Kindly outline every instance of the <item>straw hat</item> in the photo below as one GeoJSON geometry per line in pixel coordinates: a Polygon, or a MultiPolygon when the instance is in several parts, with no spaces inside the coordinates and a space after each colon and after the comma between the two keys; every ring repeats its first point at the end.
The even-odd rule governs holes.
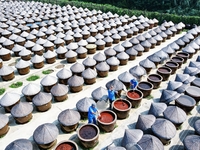
{"type": "Polygon", "coordinates": [[[145,136],[144,134],[140,140],[139,140],[137,144],[140,145],[143,150],[164,150],[164,147],[162,143],[158,138],[154,136],[149,134],[145,134],[145,136]]]}
{"type": "Polygon", "coordinates": [[[51,88],[51,92],[53,96],[62,96],[68,93],[68,86],[67,86],[63,84],[59,84],[59,83],[55,85],[51,88]]]}
{"type": "Polygon", "coordinates": [[[169,140],[167,139],[172,139],[176,134],[176,129],[175,127],[171,122],[166,119],[161,118],[157,118],[153,125],[152,126],[152,130],[154,134],[160,138],[166,139],[169,140]]]}
{"type": "Polygon", "coordinates": [[[126,148],[129,144],[136,143],[142,138],[143,134],[142,130],[136,129],[125,129],[124,135],[122,139],[121,145],[126,148]]]}
{"type": "Polygon", "coordinates": [[[27,84],[27,85],[23,87],[22,92],[22,94],[27,95],[34,95],[40,92],[41,88],[40,85],[34,83],[31,83],[27,84]]]}
{"type": "Polygon", "coordinates": [[[81,99],[76,103],[76,109],[77,107],[78,111],[84,112],[88,112],[89,107],[93,104],[96,104],[94,100],[90,98],[86,97],[81,99]]]}
{"type": "Polygon", "coordinates": [[[58,115],[58,121],[65,126],[71,126],[77,124],[80,120],[80,115],[78,111],[70,109],[67,109],[63,111],[58,115]]]}
{"type": "Polygon", "coordinates": [[[31,112],[32,114],[33,108],[33,107],[30,103],[26,102],[20,102],[17,104],[13,107],[12,106],[11,112],[12,116],[13,116],[17,118],[24,117],[30,114],[31,112]]]}
{"type": "Polygon", "coordinates": [[[163,112],[164,112],[167,107],[168,106],[164,103],[151,103],[151,104],[148,114],[151,114],[155,116],[156,117],[157,117],[161,116],[163,112]]]}
{"type": "Polygon", "coordinates": [[[48,103],[52,100],[52,94],[50,93],[43,92],[39,92],[38,94],[33,97],[32,101],[35,106],[40,106],[44,105],[48,103]]]}
{"type": "Polygon", "coordinates": [[[33,150],[33,146],[30,140],[26,139],[18,139],[12,142],[8,145],[6,146],[5,150],[20,150],[24,149],[29,150],[33,150]]]}
{"type": "Polygon", "coordinates": [[[38,144],[42,144],[42,145],[51,143],[51,142],[55,141],[59,133],[58,128],[56,127],[57,126],[51,123],[46,123],[44,124],[43,124],[37,127],[35,130],[33,134],[33,138],[36,143],[38,144]]]}

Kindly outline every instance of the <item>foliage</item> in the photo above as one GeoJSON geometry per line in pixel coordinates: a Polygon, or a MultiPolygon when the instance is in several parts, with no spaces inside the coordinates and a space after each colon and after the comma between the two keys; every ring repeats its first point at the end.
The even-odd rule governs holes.
{"type": "Polygon", "coordinates": [[[12,84],[8,87],[13,88],[17,88],[22,86],[23,84],[23,82],[17,82],[12,84]]]}
{"type": "Polygon", "coordinates": [[[53,70],[50,69],[42,71],[43,74],[48,74],[52,73],[53,70]]]}
{"type": "Polygon", "coordinates": [[[7,90],[5,88],[0,88],[0,95],[1,95],[7,90]]]}
{"type": "Polygon", "coordinates": [[[33,75],[29,77],[25,80],[30,81],[34,81],[40,78],[38,75],[33,75]]]}
{"type": "Polygon", "coordinates": [[[150,95],[146,97],[149,101],[150,100],[154,98],[152,95],[150,95]]]}
{"type": "Polygon", "coordinates": [[[200,14],[200,0],[141,0],[123,0],[119,1],[111,0],[83,0],[81,1],[88,2],[89,2],[101,4],[110,4],[118,7],[132,9],[144,10],[151,11],[156,11],[166,13],[166,12],[174,14],[183,15],[192,15],[199,16],[200,14]]]}
{"type": "Polygon", "coordinates": [[[182,23],[189,24],[200,24],[200,17],[198,16],[187,16],[183,15],[181,16],[173,14],[165,13],[154,12],[150,12],[145,10],[133,10],[125,8],[121,8],[107,4],[98,4],[85,2],[75,1],[65,1],[63,0],[61,3],[62,6],[69,4],[69,5],[78,7],[87,8],[90,10],[97,9],[95,10],[100,10],[104,12],[109,12],[109,11],[113,13],[113,14],[116,13],[119,15],[124,15],[126,14],[130,16],[134,16],[132,15],[138,16],[142,15],[151,19],[155,18],[158,19],[161,24],[164,20],[168,21],[172,21],[175,23],[184,22],[182,23]]]}

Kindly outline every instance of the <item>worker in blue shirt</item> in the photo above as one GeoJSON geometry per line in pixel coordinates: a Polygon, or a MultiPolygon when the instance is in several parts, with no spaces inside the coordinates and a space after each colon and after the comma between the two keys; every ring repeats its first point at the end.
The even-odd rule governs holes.
{"type": "Polygon", "coordinates": [[[114,91],[114,87],[112,86],[111,86],[110,87],[108,90],[108,96],[110,104],[110,109],[112,106],[113,101],[117,98],[115,97],[116,91],[114,91]]]}
{"type": "Polygon", "coordinates": [[[135,90],[136,86],[137,88],[138,82],[135,78],[134,78],[130,80],[130,89],[135,90]]]}
{"type": "Polygon", "coordinates": [[[96,104],[92,104],[89,108],[88,113],[88,123],[91,123],[96,124],[97,123],[96,118],[97,120],[96,116],[98,112],[98,110],[95,105],[96,104]]]}

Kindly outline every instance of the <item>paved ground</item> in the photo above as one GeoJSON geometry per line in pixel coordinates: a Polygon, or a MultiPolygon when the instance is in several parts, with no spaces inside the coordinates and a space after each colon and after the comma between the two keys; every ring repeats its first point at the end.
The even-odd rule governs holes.
{"type": "MultiPolygon", "coordinates": [[[[59,102],[53,102],[52,107],[49,111],[42,113],[38,112],[34,109],[33,115],[33,119],[29,122],[27,124],[21,125],[16,124],[12,116],[8,113],[5,115],[8,115],[10,120],[10,129],[7,135],[0,139],[0,146],[3,150],[8,144],[14,140],[21,138],[25,138],[30,139],[32,142],[33,140],[32,136],[35,129],[40,125],[44,123],[53,123],[57,125],[59,129],[59,134],[58,139],[57,137],[58,142],[65,140],[71,139],[77,141],[76,132],[73,132],[69,134],[65,134],[60,130],[60,126],[58,124],[57,118],[60,112],[68,108],[75,109],[76,102],[81,99],[85,97],[91,97],[91,92],[95,89],[101,86],[104,87],[107,82],[115,78],[117,79],[119,74],[129,70],[132,67],[138,64],[142,60],[148,56],[158,51],[172,42],[185,34],[185,32],[180,33],[182,34],[177,35],[170,40],[168,40],[155,48],[150,50],[149,52],[145,52],[142,56],[138,57],[133,61],[129,61],[126,66],[120,66],[118,70],[114,72],[109,72],[108,76],[104,78],[97,78],[97,82],[92,85],[84,85],[83,90],[78,93],[69,93],[66,101],[58,103],[59,102]]],[[[124,133],[124,130],[128,128],[133,129],[137,120],[139,114],[144,114],[148,113],[149,108],[152,101],[158,101],[161,94],[161,90],[166,88],[168,81],[163,82],[158,90],[153,90],[151,94],[154,97],[151,100],[143,99],[140,107],[136,109],[132,109],[128,118],[123,120],[117,120],[117,127],[113,132],[109,133],[100,134],[99,139],[99,144],[93,149],[97,150],[106,148],[110,144],[116,145],[120,145],[121,139],[124,133]]],[[[171,144],[165,147],[166,150],[171,149],[183,149],[182,142],[186,134],[195,132],[192,126],[195,119],[200,118],[198,111],[200,110],[199,106],[196,106],[187,119],[183,125],[181,130],[178,130],[176,136],[172,140],[171,144]]],[[[23,81],[24,86],[29,83],[26,78],[33,74],[40,75],[41,78],[45,76],[40,72],[46,69],[53,69],[54,71],[51,75],[55,76],[60,69],[54,68],[61,63],[65,65],[66,68],[70,68],[71,64],[67,64],[66,61],[61,61],[57,60],[53,65],[45,64],[44,68],[37,70],[32,68],[28,75],[22,76],[16,75],[15,79],[9,82],[5,82],[1,81],[1,87],[6,87],[6,92],[10,91],[20,93],[21,95],[21,90],[23,87],[14,90],[8,87],[10,84],[17,81],[23,81]]],[[[178,70],[177,73],[182,73],[185,66],[187,66],[190,60],[188,60],[188,63],[184,64],[181,69],[178,70]]],[[[81,120],[80,125],[87,123],[87,120],[81,120]]],[[[6,63],[10,64],[16,60],[13,59],[9,61],[6,63]]],[[[171,75],[170,80],[174,80],[175,75],[171,75]]],[[[4,109],[0,108],[1,113],[5,114],[4,109]]],[[[38,149],[34,142],[33,142],[35,150],[38,149]]],[[[198,54],[197,54],[191,59],[195,60],[198,54]]],[[[39,84],[41,79],[34,81],[39,84]]],[[[156,72],[155,68],[151,73],[156,72]]],[[[79,58],[78,62],[83,62],[79,58]]],[[[146,80],[146,76],[141,80],[146,80]]],[[[92,57],[94,55],[88,55],[92,57]]],[[[24,100],[22,97],[22,101],[24,100]]]]}

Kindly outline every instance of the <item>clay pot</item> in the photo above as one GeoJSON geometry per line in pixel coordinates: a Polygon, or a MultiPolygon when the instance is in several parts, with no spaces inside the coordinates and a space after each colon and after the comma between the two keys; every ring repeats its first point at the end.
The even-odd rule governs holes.
{"type": "Polygon", "coordinates": [[[30,66],[29,66],[25,68],[19,68],[17,69],[19,74],[22,75],[28,74],[30,71],[30,66]]]}
{"type": "Polygon", "coordinates": [[[4,109],[6,113],[10,113],[12,108],[13,107],[20,102],[20,100],[18,101],[14,104],[9,106],[4,106],[4,109]]]}
{"type": "Polygon", "coordinates": [[[153,88],[153,84],[149,82],[145,81],[141,81],[141,83],[140,81],[137,87],[143,94],[143,96],[144,98],[150,95],[153,88]]]}
{"type": "Polygon", "coordinates": [[[90,85],[96,83],[96,76],[95,78],[89,79],[84,78],[84,82],[85,84],[90,85]]]}
{"type": "Polygon", "coordinates": [[[77,57],[75,56],[76,57],[67,58],[67,62],[69,63],[73,63],[76,62],[77,57]]]}
{"type": "Polygon", "coordinates": [[[83,85],[78,86],[74,87],[70,86],[70,90],[72,93],[76,93],[82,90],[83,85]]]}
{"type": "Polygon", "coordinates": [[[2,55],[0,57],[3,61],[7,61],[11,59],[11,54],[9,52],[8,54],[2,55]]]}
{"type": "Polygon", "coordinates": [[[171,61],[167,61],[169,62],[166,62],[165,66],[170,68],[172,70],[171,74],[174,74],[178,68],[179,66],[179,64],[175,62],[171,61]]]}
{"type": "Polygon", "coordinates": [[[61,47],[59,46],[64,47],[65,43],[63,41],[62,43],[56,44],[55,43],[56,48],[57,48],[61,47]]]}
{"type": "Polygon", "coordinates": [[[26,60],[30,60],[31,58],[31,54],[25,56],[21,56],[21,59],[26,60]]]}
{"type": "Polygon", "coordinates": [[[34,51],[34,55],[36,55],[36,54],[40,56],[44,55],[43,54],[43,50],[39,50],[41,51],[34,51]]]}
{"type": "Polygon", "coordinates": [[[78,147],[76,143],[70,140],[66,141],[63,141],[59,143],[58,144],[55,149],[56,150],[78,150],[78,147]]]}
{"type": "Polygon", "coordinates": [[[32,119],[32,113],[30,113],[30,114],[24,117],[18,117],[20,118],[14,117],[14,118],[16,122],[16,123],[20,124],[24,124],[28,122],[32,119]]]}
{"type": "Polygon", "coordinates": [[[38,144],[38,147],[41,149],[50,149],[57,143],[57,139],[52,142],[47,144],[38,144]]]}
{"type": "Polygon", "coordinates": [[[69,40],[65,40],[66,45],[68,45],[73,42],[73,39],[69,40]]]}
{"type": "Polygon", "coordinates": [[[183,109],[186,113],[187,114],[189,114],[195,106],[196,105],[196,101],[191,97],[187,95],[181,95],[180,97],[175,100],[175,105],[183,109]]]}
{"type": "Polygon", "coordinates": [[[177,68],[180,68],[184,61],[185,60],[181,57],[173,56],[175,57],[172,57],[171,61],[175,62],[179,64],[179,67],[177,68]]]}
{"type": "Polygon", "coordinates": [[[37,111],[42,112],[44,112],[50,109],[51,107],[51,101],[46,104],[38,106],[36,106],[37,111]]]}
{"type": "Polygon", "coordinates": [[[110,70],[108,71],[114,71],[118,70],[118,65],[108,65],[110,66],[110,70]]]}
{"type": "Polygon", "coordinates": [[[113,39],[113,44],[118,44],[120,41],[120,39],[113,39]]]}
{"type": "Polygon", "coordinates": [[[98,77],[104,77],[108,76],[109,71],[101,71],[97,70],[98,77]]]}
{"type": "Polygon", "coordinates": [[[120,63],[119,65],[122,65],[120,66],[125,65],[128,63],[128,59],[119,59],[120,63]]]}
{"type": "Polygon", "coordinates": [[[94,44],[88,44],[86,47],[87,51],[88,49],[87,53],[90,54],[94,54],[96,51],[96,47],[98,47],[94,44]]]}
{"type": "Polygon", "coordinates": [[[105,110],[101,112],[100,115],[102,116],[98,117],[97,121],[100,128],[102,130],[106,132],[110,132],[114,130],[116,124],[117,116],[118,115],[114,114],[116,113],[110,110],[105,110]]]}
{"type": "Polygon", "coordinates": [[[189,57],[189,54],[185,52],[179,52],[175,55],[184,59],[183,63],[186,63],[189,57]]]}
{"type": "Polygon", "coordinates": [[[81,144],[82,144],[84,148],[91,148],[95,147],[98,143],[99,136],[99,132],[100,132],[98,127],[96,125],[92,124],[86,124],[82,126],[81,125],[80,129],[79,129],[77,134],[81,144]]]}
{"type": "Polygon", "coordinates": [[[132,106],[132,108],[138,108],[140,105],[143,97],[143,93],[140,91],[136,89],[137,90],[131,90],[127,91],[126,95],[127,99],[131,102],[132,106]]]}
{"type": "Polygon", "coordinates": [[[11,50],[12,50],[14,46],[14,42],[13,44],[4,46],[6,49],[11,50]]]}
{"type": "Polygon", "coordinates": [[[8,124],[9,124],[8,122],[5,126],[0,129],[0,136],[2,136],[6,134],[9,130],[9,128],[8,124]]]}
{"type": "Polygon", "coordinates": [[[83,35],[83,39],[85,40],[89,38],[90,34],[85,34],[87,35],[83,35]]]}
{"type": "Polygon", "coordinates": [[[78,54],[78,58],[81,59],[86,58],[87,54],[87,52],[85,53],[78,54]]]}
{"type": "Polygon", "coordinates": [[[43,88],[44,92],[50,93],[51,88],[56,84],[52,84],[54,85],[46,86],[43,85],[43,88]]]}
{"type": "Polygon", "coordinates": [[[3,64],[0,60],[0,68],[2,68],[3,64]]]}
{"type": "Polygon", "coordinates": [[[54,58],[46,58],[46,63],[48,64],[52,64],[56,61],[56,57],[52,57],[54,58]]]}
{"type": "Polygon", "coordinates": [[[61,84],[63,84],[67,85],[68,79],[71,77],[64,79],[58,78],[58,82],[61,84]]]}
{"type": "Polygon", "coordinates": [[[124,119],[128,117],[129,115],[130,110],[132,107],[132,105],[130,101],[123,99],[120,99],[116,100],[112,103],[113,107],[112,107],[114,112],[116,113],[117,117],[117,118],[122,119],[124,119]]]}
{"type": "Polygon", "coordinates": [[[190,86],[186,89],[185,94],[188,95],[196,100],[196,102],[197,104],[200,100],[200,88],[195,86],[190,86]]]}
{"type": "Polygon", "coordinates": [[[49,50],[54,51],[54,44],[53,46],[45,47],[44,45],[45,51],[46,52],[49,50]]]}
{"type": "Polygon", "coordinates": [[[120,42],[121,41],[125,41],[127,38],[127,36],[121,36],[120,42]]]}
{"type": "Polygon", "coordinates": [[[65,59],[65,53],[61,53],[63,54],[57,54],[58,59],[65,59]]]}
{"type": "Polygon", "coordinates": [[[60,102],[61,102],[67,99],[68,97],[68,95],[66,93],[65,95],[59,96],[53,96],[55,101],[60,102]]]}
{"type": "Polygon", "coordinates": [[[162,76],[163,80],[163,81],[167,81],[169,77],[171,74],[172,70],[170,68],[166,67],[163,66],[163,67],[158,68],[157,73],[162,76]]]}
{"type": "Polygon", "coordinates": [[[106,42],[105,47],[111,47],[112,46],[112,42],[106,42]]]}
{"type": "Polygon", "coordinates": [[[155,89],[159,88],[160,85],[163,79],[163,77],[161,75],[157,74],[151,74],[147,77],[147,81],[153,84],[153,89],[155,89]]]}
{"type": "Polygon", "coordinates": [[[105,47],[105,45],[97,45],[97,50],[103,50],[105,47]]]}
{"type": "Polygon", "coordinates": [[[33,63],[33,67],[36,69],[39,69],[43,67],[44,66],[44,62],[43,61],[38,63],[33,63]]]}
{"type": "Polygon", "coordinates": [[[3,81],[7,81],[11,80],[15,77],[14,72],[14,70],[12,73],[7,75],[1,76],[1,77],[3,81]]]}

